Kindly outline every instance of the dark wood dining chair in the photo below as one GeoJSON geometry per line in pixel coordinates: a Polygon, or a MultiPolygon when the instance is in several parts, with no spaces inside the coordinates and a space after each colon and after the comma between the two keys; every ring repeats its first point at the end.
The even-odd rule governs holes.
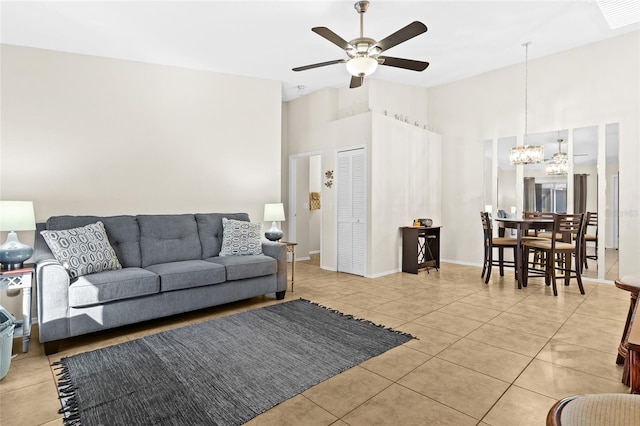
{"type": "MultiPolygon", "coordinates": [[[[628,341],[629,337],[629,331],[634,325],[636,314],[636,308],[638,296],[640,293],[640,275],[630,275],[617,278],[614,283],[616,287],[630,293],[630,303],[625,324],[618,349],[618,354],[615,362],[620,365],[624,365],[622,376],[622,383],[628,386],[630,385],[630,368],[629,345],[628,341]]],[[[640,326],[636,324],[635,329],[640,332],[640,326]]]]}
{"type": "Polygon", "coordinates": [[[484,239],[484,255],[483,268],[481,276],[485,278],[485,283],[489,283],[492,267],[499,266],[500,276],[504,276],[504,267],[510,267],[515,269],[515,264],[517,245],[517,239],[505,237],[494,237],[491,218],[487,212],[480,212],[483,229],[484,239]],[[504,259],[504,248],[513,249],[513,261],[508,261],[504,259]],[[493,260],[493,253],[494,249],[498,249],[498,260],[493,260]]]}
{"type": "Polygon", "coordinates": [[[584,267],[588,269],[587,259],[598,260],[598,216],[597,212],[587,212],[585,219],[585,227],[583,247],[583,253],[582,255],[584,263],[584,267]],[[587,249],[587,243],[595,243],[595,248],[593,254],[588,254],[587,249]],[[591,228],[592,232],[589,232],[591,228]]]}
{"type": "MultiPolygon", "coordinates": [[[[527,240],[523,242],[523,258],[528,259],[531,252],[541,251],[545,256],[545,283],[553,286],[553,294],[557,297],[556,271],[562,272],[566,287],[568,286],[571,278],[576,278],[581,294],[585,294],[581,278],[582,262],[582,249],[584,226],[584,214],[555,214],[554,223],[551,239],[541,239],[527,240]],[[572,261],[576,268],[571,268],[572,261]]],[[[529,272],[529,262],[525,260],[524,265],[523,283],[527,283],[529,272]]]]}
{"type": "MultiPolygon", "coordinates": [[[[538,218],[541,219],[547,219],[554,220],[554,213],[547,212],[527,211],[523,213],[523,218],[528,219],[538,218]]],[[[538,230],[534,230],[529,232],[530,233],[526,236],[533,237],[550,238],[552,234],[549,232],[539,232],[538,230]]]]}

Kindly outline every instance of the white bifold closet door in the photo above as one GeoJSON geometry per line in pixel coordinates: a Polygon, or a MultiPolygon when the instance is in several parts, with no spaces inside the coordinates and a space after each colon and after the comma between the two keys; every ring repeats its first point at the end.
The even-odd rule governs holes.
{"type": "Polygon", "coordinates": [[[366,171],[365,167],[366,163],[365,148],[350,150],[338,152],[338,167],[336,179],[338,196],[337,201],[337,271],[364,276],[366,272],[366,171]]]}

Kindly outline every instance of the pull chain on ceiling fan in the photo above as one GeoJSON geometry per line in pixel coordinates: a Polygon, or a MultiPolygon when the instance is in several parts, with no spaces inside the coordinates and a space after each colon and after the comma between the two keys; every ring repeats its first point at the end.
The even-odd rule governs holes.
{"type": "Polygon", "coordinates": [[[427,31],[427,27],[421,22],[415,21],[383,39],[379,41],[364,36],[364,13],[368,10],[369,1],[359,1],[353,5],[360,16],[360,36],[348,42],[326,27],[315,27],[311,30],[344,50],[349,59],[341,59],[329,61],[293,68],[293,71],[301,71],[341,63],[346,63],[346,67],[351,76],[350,88],[361,87],[364,77],[374,72],[378,65],[382,65],[422,72],[429,66],[428,62],[409,59],[381,56],[383,52],[418,35],[427,31]]]}

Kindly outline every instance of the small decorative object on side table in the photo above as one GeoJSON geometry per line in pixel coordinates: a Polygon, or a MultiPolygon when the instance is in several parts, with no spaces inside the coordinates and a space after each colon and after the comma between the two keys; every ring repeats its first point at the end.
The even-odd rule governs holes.
{"type": "Polygon", "coordinates": [[[7,270],[2,269],[0,272],[0,289],[3,290],[23,289],[23,318],[14,331],[14,338],[22,337],[23,341],[23,353],[28,352],[30,336],[31,316],[31,298],[32,279],[35,267],[35,264],[24,264],[21,269],[7,270]]]}
{"type": "Polygon", "coordinates": [[[291,283],[291,289],[292,293],[294,291],[295,269],[295,261],[296,253],[295,249],[298,243],[282,241],[281,242],[287,245],[287,253],[291,253],[292,254],[291,283]]]}

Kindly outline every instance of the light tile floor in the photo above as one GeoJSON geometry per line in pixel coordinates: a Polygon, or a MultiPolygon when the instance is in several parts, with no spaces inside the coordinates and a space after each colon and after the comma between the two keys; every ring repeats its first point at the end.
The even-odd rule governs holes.
{"type": "MultiPolygon", "coordinates": [[[[610,284],[585,282],[586,295],[580,295],[573,279],[569,288],[559,284],[559,294],[556,298],[540,279],[531,280],[528,288],[517,290],[510,269],[502,279],[495,268],[489,285],[484,284],[478,267],[444,264],[439,272],[433,270],[416,275],[400,273],[374,279],[323,270],[309,262],[297,262],[295,292],[287,291],[286,300],[306,298],[332,308],[410,333],[417,338],[313,387],[252,420],[249,425],[544,425],[546,413],[556,400],[571,394],[612,392],[627,393],[629,389],[620,383],[622,368],[614,363],[629,303],[629,294],[610,284]]],[[[46,357],[38,341],[36,326],[29,353],[20,353],[12,360],[10,372],[0,383],[0,425],[61,425],[54,372],[50,364],[62,357],[126,341],[157,332],[279,302],[265,297],[257,297],[246,301],[66,341],[55,356],[46,357]]],[[[13,347],[22,347],[17,340],[13,347]]]]}

